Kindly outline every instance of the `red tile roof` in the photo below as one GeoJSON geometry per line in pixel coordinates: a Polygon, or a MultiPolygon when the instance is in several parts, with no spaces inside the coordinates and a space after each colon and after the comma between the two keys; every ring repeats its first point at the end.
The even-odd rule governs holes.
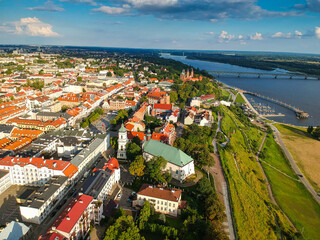
{"type": "Polygon", "coordinates": [[[128,139],[132,139],[137,136],[142,141],[144,141],[145,137],[146,134],[142,132],[138,132],[130,131],[128,133],[128,139]]]}
{"type": "Polygon", "coordinates": [[[55,227],[58,231],[59,231],[67,233],[70,233],[73,228],[92,201],[93,197],[83,194],[73,199],[67,206],[59,216],[56,220],[52,226],[54,230],[55,227]]]}
{"type": "Polygon", "coordinates": [[[147,184],[143,184],[138,193],[140,195],[142,195],[155,198],[163,199],[171,201],[178,202],[181,196],[182,191],[178,189],[172,188],[173,189],[157,186],[157,187],[147,184]]]}
{"type": "Polygon", "coordinates": [[[153,109],[169,110],[173,109],[172,108],[172,105],[170,104],[159,104],[157,103],[153,105],[153,109]]]}
{"type": "Polygon", "coordinates": [[[0,159],[0,165],[5,166],[11,166],[18,165],[22,167],[23,167],[30,164],[39,168],[45,167],[52,170],[56,170],[63,171],[63,172],[67,177],[71,178],[77,170],[76,166],[75,166],[68,161],[56,160],[54,160],[50,159],[46,160],[42,158],[28,158],[10,157],[7,157],[0,159]]]}

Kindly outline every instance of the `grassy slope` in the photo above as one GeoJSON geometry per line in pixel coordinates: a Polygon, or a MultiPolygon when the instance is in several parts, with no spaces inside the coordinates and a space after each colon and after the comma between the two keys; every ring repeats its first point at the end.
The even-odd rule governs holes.
{"type": "MultiPolygon", "coordinates": [[[[320,223],[320,207],[301,183],[287,177],[275,170],[266,164],[262,163],[271,185],[274,196],[281,209],[282,209],[294,224],[299,231],[303,233],[304,239],[320,239],[320,233],[319,229],[320,223]]],[[[264,160],[273,166],[284,172],[290,176],[295,176],[295,175],[283,153],[272,137],[268,137],[266,145],[265,159],[264,160]]]]}
{"type": "Polygon", "coordinates": [[[308,180],[312,185],[316,191],[320,192],[320,160],[319,162],[320,155],[319,151],[320,147],[320,142],[314,139],[307,133],[305,128],[294,127],[286,125],[280,124],[275,124],[281,134],[283,140],[296,162],[299,167],[303,172],[308,180]]]}
{"type": "Polygon", "coordinates": [[[245,103],[245,101],[242,97],[241,94],[238,94],[236,98],[235,103],[245,103]]]}
{"type": "Polygon", "coordinates": [[[220,149],[220,153],[223,166],[229,182],[233,212],[235,219],[235,227],[239,239],[275,239],[279,238],[278,231],[275,220],[274,215],[279,217],[278,221],[283,228],[287,230],[290,229],[289,224],[280,211],[276,210],[272,204],[267,191],[267,186],[263,179],[263,175],[254,157],[249,151],[246,143],[240,131],[235,125],[228,113],[234,118],[233,114],[225,110],[225,116],[222,122],[222,129],[228,132],[231,129],[238,129],[231,136],[230,142],[227,149],[220,149]],[[239,172],[234,159],[234,152],[236,155],[236,160],[239,167],[239,172]]]}

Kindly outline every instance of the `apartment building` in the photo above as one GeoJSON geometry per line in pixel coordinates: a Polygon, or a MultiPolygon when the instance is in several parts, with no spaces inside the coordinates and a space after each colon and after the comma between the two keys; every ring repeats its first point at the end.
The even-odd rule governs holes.
{"type": "Polygon", "coordinates": [[[55,160],[45,160],[42,158],[30,158],[7,157],[0,159],[0,169],[2,170],[9,171],[11,184],[36,186],[40,186],[46,183],[51,177],[56,176],[64,176],[70,179],[76,174],[78,170],[76,166],[67,161],[55,160]]]}
{"type": "Polygon", "coordinates": [[[39,189],[24,203],[20,207],[20,211],[23,222],[29,222],[37,224],[41,224],[42,222],[58,204],[65,195],[69,189],[72,185],[69,184],[69,178],[65,176],[54,176],[43,186],[39,189]]]}
{"type": "Polygon", "coordinates": [[[137,194],[137,198],[138,199],[133,202],[133,206],[143,206],[144,201],[149,201],[154,207],[155,211],[177,217],[179,210],[182,204],[181,197],[182,191],[178,189],[172,188],[167,188],[159,186],[155,186],[147,184],[142,185],[142,186],[137,194]]]}

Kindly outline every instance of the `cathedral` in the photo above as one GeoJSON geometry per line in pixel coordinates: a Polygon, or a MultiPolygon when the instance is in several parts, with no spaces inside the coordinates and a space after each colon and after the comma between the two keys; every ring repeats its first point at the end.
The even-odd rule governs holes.
{"type": "Polygon", "coordinates": [[[198,79],[198,77],[194,77],[194,71],[192,67],[191,72],[191,74],[188,68],[186,72],[184,69],[180,75],[180,79],[184,82],[189,81],[200,81],[202,80],[202,76],[200,75],[198,79]]]}

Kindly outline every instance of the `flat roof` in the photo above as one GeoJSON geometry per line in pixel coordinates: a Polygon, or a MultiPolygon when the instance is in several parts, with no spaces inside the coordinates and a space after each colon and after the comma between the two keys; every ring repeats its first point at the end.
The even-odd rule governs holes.
{"type": "Polygon", "coordinates": [[[53,176],[46,184],[36,191],[37,192],[30,197],[32,198],[28,198],[26,202],[22,204],[22,206],[27,207],[36,208],[38,209],[42,207],[42,206],[67,180],[68,182],[68,177],[62,176],[53,176]]]}

